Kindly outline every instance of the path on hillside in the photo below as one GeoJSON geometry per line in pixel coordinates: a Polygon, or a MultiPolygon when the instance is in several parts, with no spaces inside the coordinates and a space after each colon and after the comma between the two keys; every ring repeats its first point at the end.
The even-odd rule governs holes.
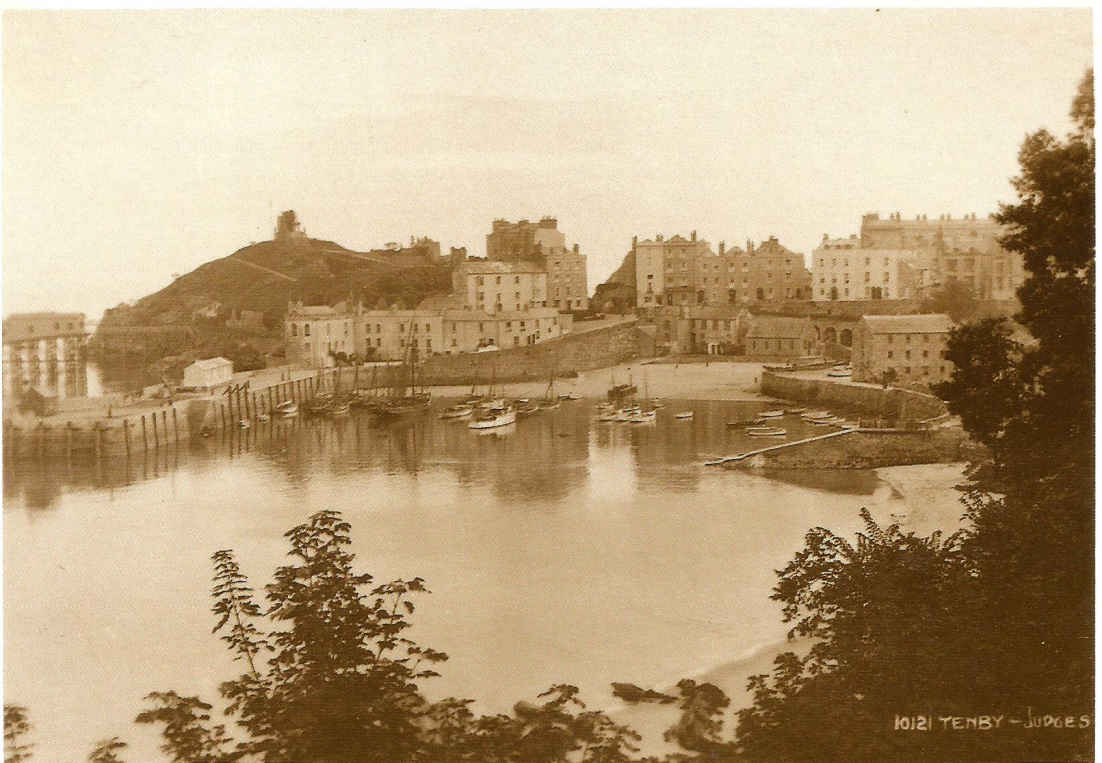
{"type": "Polygon", "coordinates": [[[322,254],[341,256],[382,265],[394,268],[399,267],[397,264],[383,256],[357,252],[347,250],[325,249],[319,249],[322,254]]]}
{"type": "Polygon", "coordinates": [[[246,265],[262,271],[279,277],[289,281],[297,283],[298,279],[287,275],[278,271],[259,265],[238,257],[231,257],[227,258],[231,261],[246,265]]]}

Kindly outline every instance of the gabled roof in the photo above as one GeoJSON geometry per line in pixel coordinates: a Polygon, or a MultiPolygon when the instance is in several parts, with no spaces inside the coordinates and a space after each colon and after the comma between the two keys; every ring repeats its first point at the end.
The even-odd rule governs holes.
{"type": "Polygon", "coordinates": [[[219,356],[220,357],[196,360],[187,367],[197,367],[206,370],[218,368],[228,365],[232,366],[232,361],[219,356]]]}
{"type": "Polygon", "coordinates": [[[916,315],[868,315],[863,317],[862,321],[872,334],[947,333],[954,325],[948,315],[942,314],[918,314],[916,315]]]}
{"type": "Polygon", "coordinates": [[[810,327],[810,319],[799,317],[773,316],[758,316],[752,320],[747,336],[752,338],[756,337],[763,338],[801,338],[810,327]]]}

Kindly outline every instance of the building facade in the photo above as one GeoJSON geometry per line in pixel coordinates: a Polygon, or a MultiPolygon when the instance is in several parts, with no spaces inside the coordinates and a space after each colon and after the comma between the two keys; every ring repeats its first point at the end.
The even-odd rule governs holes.
{"type": "Polygon", "coordinates": [[[83,396],[87,394],[87,379],[85,350],[87,339],[84,313],[40,313],[14,314],[3,320],[3,392],[5,397],[18,398],[25,391],[33,387],[48,389],[51,394],[59,398],[83,396]]]}
{"type": "Polygon", "coordinates": [[[480,260],[469,260],[457,266],[453,272],[453,291],[464,308],[492,313],[509,311],[518,312],[536,307],[546,307],[548,274],[543,267],[528,261],[515,261],[511,262],[480,260]]]}
{"type": "Polygon", "coordinates": [[[661,234],[653,240],[633,240],[636,268],[637,307],[750,305],[810,299],[811,276],[805,265],[803,255],[784,248],[774,236],[757,246],[748,240],[746,249],[726,249],[724,242],[720,242],[718,254],[713,252],[708,241],[698,240],[694,231],[687,240],[677,234],[667,241],[661,234]]]}
{"type": "Polygon", "coordinates": [[[946,357],[947,340],[953,324],[949,317],[943,314],[921,314],[917,315],[888,315],[864,316],[857,324],[852,351],[852,378],[857,381],[878,383],[892,378],[899,384],[932,384],[950,379],[954,366],[946,357]]]}
{"type": "Polygon", "coordinates": [[[547,301],[549,306],[565,310],[585,310],[589,306],[586,256],[581,254],[577,243],[568,249],[564,233],[557,229],[557,218],[543,216],[537,224],[524,219],[514,223],[501,219],[493,220],[491,233],[486,236],[487,260],[504,262],[529,262],[544,268],[547,274],[547,301]]]}
{"type": "Polygon", "coordinates": [[[945,213],[933,221],[926,215],[917,215],[914,220],[905,219],[897,212],[882,220],[877,212],[862,216],[860,239],[863,248],[909,249],[920,253],[925,274],[919,280],[920,287],[928,290],[955,280],[969,286],[977,298],[995,300],[1012,300],[1026,276],[1022,256],[1006,251],[999,243],[999,238],[1008,231],[990,215],[985,218],[972,214],[957,218],[945,213]]]}
{"type": "Polygon", "coordinates": [[[402,309],[397,306],[386,309],[365,310],[361,304],[350,309],[345,303],[334,306],[307,306],[291,304],[285,322],[285,341],[287,362],[308,367],[327,367],[336,364],[335,354],[341,352],[367,359],[402,360],[414,349],[421,357],[436,354],[457,354],[532,345],[571,333],[572,317],[553,308],[531,307],[525,310],[489,312],[443,305],[427,300],[415,309],[402,309]]]}
{"type": "Polygon", "coordinates": [[[910,249],[892,249],[877,247],[863,247],[856,235],[840,239],[831,239],[825,234],[819,246],[812,253],[812,300],[817,301],[845,301],[916,298],[928,271],[922,252],[910,249]]]}
{"type": "Polygon", "coordinates": [[[763,359],[791,360],[813,354],[816,348],[816,339],[815,330],[809,318],[781,316],[756,316],[750,323],[744,339],[745,352],[750,356],[763,359]]]}

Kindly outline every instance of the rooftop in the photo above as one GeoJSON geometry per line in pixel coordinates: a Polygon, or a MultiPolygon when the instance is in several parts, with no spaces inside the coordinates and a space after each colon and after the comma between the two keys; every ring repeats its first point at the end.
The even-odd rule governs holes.
{"type": "Polygon", "coordinates": [[[509,262],[501,261],[477,260],[463,263],[460,267],[463,271],[469,274],[495,274],[526,273],[545,273],[545,269],[531,262],[523,261],[509,262]]]}
{"type": "Polygon", "coordinates": [[[774,316],[759,316],[754,318],[747,333],[747,337],[784,338],[801,338],[810,326],[810,319],[799,317],[774,316]]]}
{"type": "Polygon", "coordinates": [[[869,331],[874,334],[945,333],[949,331],[954,324],[947,314],[920,314],[916,315],[866,315],[862,320],[868,327],[869,331]]]}

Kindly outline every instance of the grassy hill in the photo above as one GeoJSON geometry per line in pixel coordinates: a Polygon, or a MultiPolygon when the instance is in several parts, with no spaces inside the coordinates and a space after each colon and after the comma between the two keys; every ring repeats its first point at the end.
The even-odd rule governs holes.
{"type": "Polygon", "coordinates": [[[378,254],[356,252],[331,241],[306,239],[297,241],[267,241],[249,245],[228,256],[207,263],[174,280],[170,285],[129,305],[121,305],[106,311],[91,344],[91,351],[102,356],[137,355],[149,363],[171,355],[237,354],[243,366],[259,363],[258,356],[276,350],[280,342],[282,318],[291,299],[300,299],[309,304],[333,303],[350,297],[363,299],[372,308],[381,301],[412,306],[427,296],[451,291],[451,268],[447,264],[399,268],[378,254]],[[263,312],[263,327],[248,332],[226,327],[226,321],[242,310],[263,312]],[[165,327],[179,329],[168,342],[165,327]]]}
{"type": "Polygon", "coordinates": [[[628,252],[618,269],[603,283],[597,286],[591,304],[594,310],[622,313],[629,312],[634,308],[636,300],[635,258],[634,252],[628,252]]]}

